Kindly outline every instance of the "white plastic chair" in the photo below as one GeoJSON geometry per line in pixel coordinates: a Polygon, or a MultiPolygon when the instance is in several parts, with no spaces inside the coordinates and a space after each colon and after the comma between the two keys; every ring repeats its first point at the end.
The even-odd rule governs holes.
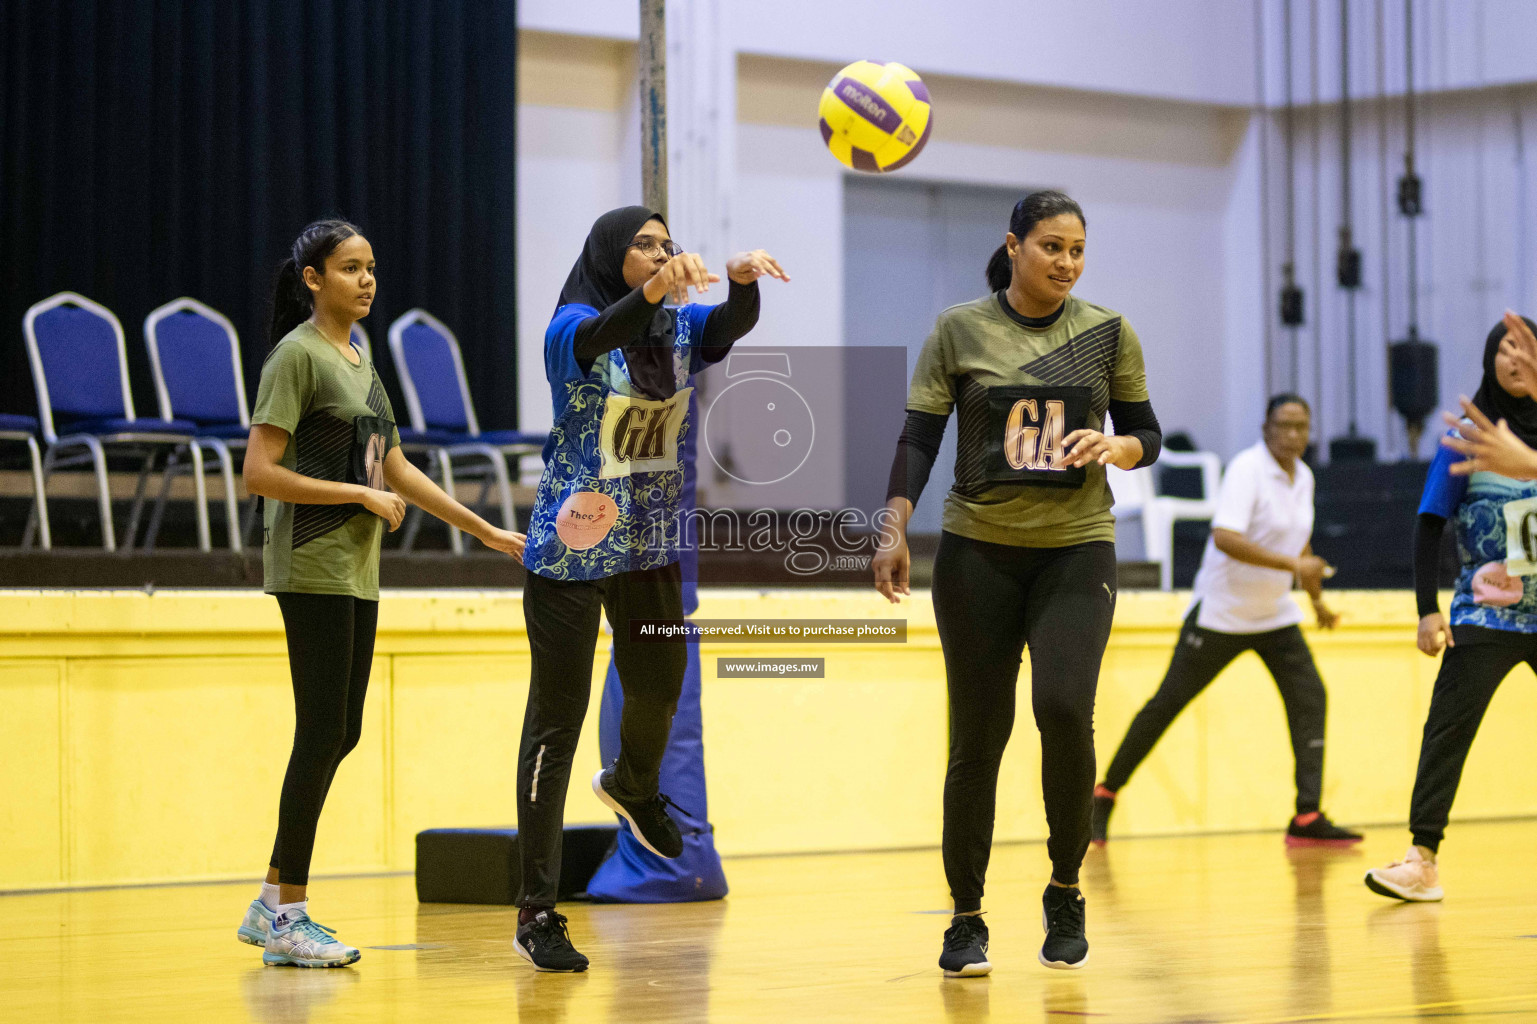
{"type": "Polygon", "coordinates": [[[1167,554],[1161,562],[1160,588],[1166,591],[1172,590],[1173,537],[1174,525],[1177,521],[1208,521],[1215,517],[1221,472],[1221,459],[1214,452],[1192,452],[1163,451],[1156,465],[1169,468],[1197,468],[1201,471],[1202,497],[1198,499],[1155,495],[1152,504],[1154,513],[1152,517],[1165,540],[1160,550],[1167,554]]]}
{"type": "Polygon", "coordinates": [[[1118,519],[1135,514],[1141,519],[1144,557],[1160,566],[1160,590],[1173,590],[1173,535],[1175,522],[1183,520],[1210,520],[1215,514],[1221,464],[1219,456],[1209,452],[1165,452],[1160,455],[1158,465],[1168,467],[1192,467],[1201,469],[1203,497],[1198,500],[1158,495],[1153,467],[1145,467],[1128,471],[1108,466],[1107,476],[1114,500],[1114,512],[1118,519]]]}
{"type": "Polygon", "coordinates": [[[1118,521],[1134,516],[1140,519],[1143,554],[1145,560],[1159,563],[1161,581],[1164,567],[1172,561],[1169,555],[1169,531],[1160,529],[1160,511],[1155,505],[1157,497],[1154,479],[1151,469],[1145,467],[1127,471],[1110,465],[1106,471],[1114,503],[1113,512],[1118,521]]]}

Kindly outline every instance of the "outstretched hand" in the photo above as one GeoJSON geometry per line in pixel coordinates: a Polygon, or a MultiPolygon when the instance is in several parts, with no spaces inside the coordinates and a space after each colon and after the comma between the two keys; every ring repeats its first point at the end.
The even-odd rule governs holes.
{"type": "Polygon", "coordinates": [[[687,304],[690,286],[700,293],[709,291],[709,285],[720,281],[719,276],[709,272],[698,253],[682,252],[673,257],[643,285],[644,296],[648,302],[657,303],[667,299],[677,305],[687,304]]]}
{"type": "Polygon", "coordinates": [[[1465,476],[1477,472],[1489,472],[1516,479],[1537,479],[1537,453],[1512,432],[1504,419],[1494,424],[1467,396],[1461,396],[1459,400],[1468,423],[1449,413],[1443,414],[1446,421],[1456,432],[1443,437],[1442,444],[1464,456],[1462,460],[1449,467],[1451,474],[1465,476]]]}
{"type": "Polygon", "coordinates": [[[731,281],[744,285],[753,283],[763,276],[768,276],[784,282],[789,282],[790,278],[777,261],[766,250],[757,249],[739,253],[729,258],[726,263],[727,275],[731,281]]]}

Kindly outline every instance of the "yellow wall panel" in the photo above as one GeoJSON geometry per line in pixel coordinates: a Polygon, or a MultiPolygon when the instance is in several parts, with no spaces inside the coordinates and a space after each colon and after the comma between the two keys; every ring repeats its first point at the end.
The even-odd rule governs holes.
{"type": "MultiPolygon", "coordinates": [[[[1207,804],[1205,724],[1207,711],[1199,700],[1177,719],[1123,789],[1114,813],[1113,826],[1117,835],[1156,835],[1187,830],[1203,822],[1207,804]]],[[[1096,780],[1102,779],[1134,716],[1159,688],[1172,651],[1173,635],[1165,645],[1142,643],[1106,650],[1096,702],[1096,780]]]]}
{"type": "MultiPolygon", "coordinates": [[[[907,674],[900,651],[872,652],[827,647],[827,679],[719,679],[715,668],[717,656],[742,656],[739,650],[704,644],[702,654],[704,743],[711,816],[718,848],[727,853],[763,853],[936,845],[946,746],[944,687],[907,674]]],[[[808,652],[777,646],[763,656],[795,657],[808,652]]]]}
{"type": "MultiPolygon", "coordinates": [[[[71,664],[69,677],[68,768],[71,799],[69,819],[71,882],[147,881],[261,874],[272,850],[280,789],[292,740],[293,706],[288,664],[284,658],[87,659],[71,664]]],[[[338,771],[318,833],[314,872],[377,869],[383,859],[383,765],[379,701],[370,701],[362,743],[338,771]]]]}
{"type": "Polygon", "coordinates": [[[1493,698],[1465,767],[1452,816],[1453,828],[1458,819],[1497,817],[1537,813],[1537,783],[1530,769],[1537,718],[1537,690],[1531,669],[1523,665],[1516,668],[1507,678],[1493,698]]]}
{"type": "Polygon", "coordinates": [[[1204,826],[1217,830],[1252,828],[1257,820],[1282,829],[1294,813],[1295,794],[1293,757],[1283,704],[1273,681],[1258,656],[1250,652],[1235,660],[1196,701],[1203,715],[1202,730],[1205,748],[1204,776],[1207,794],[1204,826]]]}
{"type": "MultiPolygon", "coordinates": [[[[0,744],[10,790],[1,800],[0,889],[257,875],[270,849],[294,720],[286,652],[275,601],[254,592],[0,592],[0,744]]],[[[948,734],[944,668],[926,592],[893,609],[864,591],[768,592],[705,590],[700,618],[906,618],[910,637],[905,645],[705,645],[702,649],[705,758],[718,845],[735,854],[935,845],[939,839],[948,734]],[[716,657],[825,657],[825,679],[718,679],[716,657]]],[[[515,770],[529,670],[520,593],[388,593],[383,602],[362,745],[341,766],[321,820],[314,869],[317,874],[411,868],[416,831],[433,826],[515,825],[515,770]]],[[[1344,824],[1403,822],[1437,662],[1414,651],[1413,601],[1408,594],[1340,593],[1332,599],[1346,624],[1334,635],[1307,630],[1330,695],[1324,807],[1344,824]]],[[[1113,826],[1117,835],[1282,827],[1292,803],[1292,762],[1284,714],[1273,683],[1256,657],[1236,662],[1178,719],[1124,791],[1113,826]]],[[[1132,717],[1156,689],[1170,658],[1187,597],[1130,592],[1121,596],[1095,708],[1098,772],[1101,776],[1132,717]]],[[[1524,667],[1505,684],[1475,745],[1454,818],[1537,814],[1537,748],[1529,738],[1537,690],[1524,667]]],[[[995,834],[1000,841],[1045,837],[1028,656],[1017,686],[1013,734],[1001,766],[995,834]]],[[[592,691],[567,801],[567,822],[612,821],[587,786],[599,763],[597,723],[609,645],[595,651],[592,691]]]]}
{"type": "MultiPolygon", "coordinates": [[[[529,660],[526,649],[507,655],[432,656],[402,655],[394,658],[394,818],[391,866],[404,871],[415,867],[414,837],[419,830],[438,827],[516,827],[516,770],[522,722],[528,692],[529,660]]],[[[614,816],[591,794],[590,779],[599,766],[597,723],[603,673],[607,665],[607,643],[596,660],[587,717],[574,760],[566,804],[566,822],[611,822],[614,816]]]]}
{"type": "Polygon", "coordinates": [[[61,714],[61,662],[41,661],[0,661],[0,749],[3,753],[3,785],[0,791],[0,888],[59,885],[64,882],[60,740],[61,714]]]}

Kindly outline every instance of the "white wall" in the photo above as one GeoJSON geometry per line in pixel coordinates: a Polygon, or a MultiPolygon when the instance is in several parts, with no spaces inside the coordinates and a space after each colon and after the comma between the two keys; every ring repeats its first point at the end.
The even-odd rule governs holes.
{"type": "MultiPolygon", "coordinates": [[[[1125,312],[1145,341],[1152,394],[1167,431],[1182,429],[1227,456],[1250,443],[1264,390],[1295,386],[1315,402],[1321,436],[1339,435],[1349,419],[1345,328],[1348,299],[1333,283],[1335,238],[1340,216],[1338,113],[1338,2],[1294,0],[1295,178],[1297,263],[1308,300],[1308,325],[1293,333],[1274,322],[1284,241],[1284,156],[1279,125],[1281,0],[1263,0],[1270,128],[1262,144],[1243,105],[1255,88],[1253,5],[1231,0],[1116,6],[1125,15],[1109,28],[1091,24],[1105,9],[1097,2],[1033,11],[1029,53],[1049,57],[1026,68],[1019,33],[976,33],[1008,4],[977,0],[944,18],[874,18],[860,28],[860,4],[819,11],[792,0],[786,8],[733,7],[730,31],[742,41],[729,243],[770,248],[796,277],[790,286],[769,285],[755,344],[822,344],[838,340],[842,318],[841,167],[824,152],[813,126],[816,94],[846,54],[906,58],[923,72],[936,104],[935,135],[921,158],[899,174],[915,178],[1016,187],[1050,184],[1067,188],[1085,204],[1091,251],[1079,294],[1125,312]],[[1183,51],[1137,13],[1157,8],[1193,43],[1183,51]],[[1309,16],[1317,6],[1319,110],[1312,114],[1309,16]],[[1053,63],[1071,36],[1094,41],[1077,63],[1053,63]],[[809,60],[762,56],[794,49],[809,60]],[[1202,97],[1208,102],[1176,102],[1156,96],[1202,97]],[[868,42],[854,54],[841,40],[868,42]]],[[[1422,334],[1442,344],[1442,405],[1475,386],[1482,335],[1506,306],[1534,310],[1533,169],[1526,152],[1537,88],[1509,83],[1531,77],[1516,51],[1537,27],[1537,4],[1504,0],[1416,0],[1419,59],[1421,171],[1428,214],[1418,222],[1422,334]]],[[[520,62],[520,323],[522,424],[533,430],[549,423],[539,339],[555,295],[590,219],[611,206],[639,200],[633,82],[634,2],[526,0],[523,24],[593,34],[585,37],[531,33],[536,59],[520,62]]],[[[1384,344],[1405,332],[1406,229],[1385,196],[1399,174],[1403,136],[1401,99],[1386,105],[1387,149],[1381,150],[1378,109],[1363,96],[1354,107],[1353,199],[1356,240],[1364,255],[1366,285],[1356,296],[1357,425],[1392,458],[1407,452],[1402,423],[1387,410],[1384,344]]],[[[1384,56],[1378,60],[1375,0],[1351,0],[1353,89],[1392,95],[1402,87],[1402,5],[1384,2],[1384,56]]]]}
{"type": "MultiPolygon", "coordinates": [[[[1251,60],[1254,19],[1252,5],[1241,0],[959,0],[947,4],[884,0],[780,0],[774,4],[737,3],[732,6],[733,34],[740,52],[833,62],[840,66],[860,57],[902,61],[923,74],[934,72],[1008,81],[1236,105],[1251,103],[1256,88],[1251,60]]],[[[639,32],[637,0],[519,0],[519,25],[536,30],[634,40],[639,32]]]]}
{"type": "MultiPolygon", "coordinates": [[[[1440,346],[1440,394],[1443,409],[1477,386],[1484,336],[1507,307],[1532,315],[1537,306],[1532,249],[1537,226],[1530,197],[1537,182],[1527,151],[1537,120],[1537,91],[1530,86],[1493,86],[1431,95],[1418,105],[1417,166],[1424,183],[1424,215],[1416,220],[1419,334],[1440,346]]],[[[1353,104],[1351,187],[1354,239],[1363,256],[1363,287],[1355,294],[1357,421],[1362,433],[1377,439],[1382,457],[1403,458],[1409,449],[1402,419],[1389,412],[1385,344],[1405,336],[1409,321],[1409,226],[1396,207],[1396,182],[1403,170],[1404,116],[1401,100],[1382,105],[1364,101],[1353,104]]],[[[1335,284],[1335,253],[1343,203],[1339,106],[1326,105],[1296,112],[1294,169],[1298,277],[1307,294],[1307,324],[1297,331],[1275,330],[1278,381],[1287,385],[1293,339],[1298,347],[1299,391],[1315,401],[1315,422],[1325,436],[1338,436],[1349,424],[1348,353],[1349,296],[1335,284]]],[[[1271,113],[1268,263],[1272,269],[1265,296],[1266,315],[1273,317],[1285,254],[1285,151],[1281,145],[1281,114],[1271,113]]],[[[1431,445],[1422,441],[1418,455],[1428,457],[1431,445]]]]}
{"type": "MultiPolygon", "coordinates": [[[[1416,90],[1448,91],[1537,82],[1537,63],[1532,60],[1531,41],[1537,37],[1537,5],[1527,0],[1413,0],[1416,90]]],[[[1379,53],[1383,59],[1388,95],[1400,95],[1405,84],[1405,12],[1402,0],[1349,0],[1351,91],[1356,96],[1377,91],[1379,53]]],[[[1318,79],[1317,95],[1323,103],[1337,102],[1341,94],[1340,0],[1291,0],[1293,90],[1297,99],[1310,99],[1315,65],[1318,79]]],[[[1286,0],[1264,0],[1263,40],[1267,103],[1278,104],[1284,100],[1286,0]]]]}
{"type": "MultiPolygon", "coordinates": [[[[930,86],[942,116],[930,146],[903,175],[916,178],[1014,187],[1021,190],[1044,183],[1067,188],[1084,203],[1090,222],[1091,255],[1078,294],[1124,312],[1143,338],[1154,397],[1168,430],[1183,429],[1222,449],[1229,416],[1222,401],[1227,335],[1225,259],[1246,232],[1229,228],[1234,186],[1233,156],[1244,118],[1215,108],[1015,86],[1000,96],[981,83],[932,75],[930,86]]],[[[754,59],[743,61],[731,245],[766,248],[780,258],[795,279],[791,284],[766,283],[763,315],[750,343],[761,345],[828,345],[842,342],[842,167],[827,154],[807,115],[830,72],[826,65],[754,59]]],[[[592,215],[635,198],[636,183],[621,188],[620,145],[629,113],[523,105],[520,198],[520,318],[523,427],[536,430],[549,423],[549,399],[542,372],[540,340],[555,295],[592,215]]],[[[1007,229],[1007,207],[998,213],[999,239],[1007,229]]],[[[1258,292],[1257,272],[1243,287],[1258,292]]],[[[914,333],[926,334],[929,324],[913,324],[914,333]]]]}

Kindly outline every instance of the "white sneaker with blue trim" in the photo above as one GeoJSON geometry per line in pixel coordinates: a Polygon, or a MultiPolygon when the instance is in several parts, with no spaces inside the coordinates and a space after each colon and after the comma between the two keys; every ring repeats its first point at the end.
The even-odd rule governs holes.
{"type": "Polygon", "coordinates": [[[320,967],[343,967],[357,962],[361,956],[360,951],[337,940],[334,931],[311,920],[305,911],[296,909],[283,912],[275,919],[265,947],[263,962],[268,965],[288,965],[311,968],[320,967]]]}

